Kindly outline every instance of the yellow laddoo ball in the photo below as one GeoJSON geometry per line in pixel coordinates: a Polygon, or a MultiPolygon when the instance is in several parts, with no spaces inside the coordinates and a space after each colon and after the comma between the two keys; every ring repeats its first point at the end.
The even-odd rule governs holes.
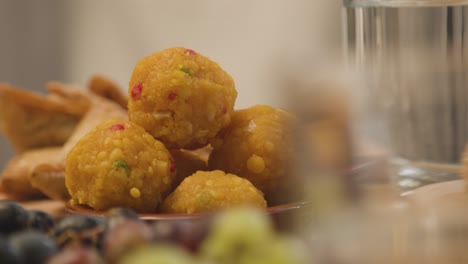
{"type": "Polygon", "coordinates": [[[252,185],[249,181],[245,179],[232,174],[227,174],[219,170],[214,171],[199,171],[183,180],[181,184],[166,198],[161,207],[161,212],[172,213],[195,213],[208,212],[220,209],[227,208],[239,205],[249,205],[262,208],[266,208],[267,204],[263,197],[263,193],[252,185]]]}
{"type": "Polygon", "coordinates": [[[227,73],[215,62],[193,50],[178,47],[162,50],[140,60],[135,67],[129,83],[129,119],[143,127],[149,133],[161,141],[169,148],[196,148],[205,146],[218,132],[221,128],[226,127],[229,123],[237,95],[234,82],[231,76],[227,73]]]}
{"type": "Polygon", "coordinates": [[[263,105],[257,105],[250,108],[235,111],[229,126],[221,131],[213,143],[214,149],[211,154],[209,161],[210,169],[218,169],[238,175],[247,179],[263,192],[270,205],[288,199],[291,192],[293,178],[290,174],[294,153],[293,134],[296,117],[290,113],[283,110],[263,105]]]}
{"type": "Polygon", "coordinates": [[[155,212],[159,204],[171,190],[176,171],[175,163],[169,152],[161,142],[156,140],[141,127],[132,122],[112,119],[102,123],[82,138],[69,153],[66,160],[66,169],[65,184],[72,198],[72,203],[87,205],[97,210],[105,210],[115,207],[127,207],[140,212],[155,212]]]}

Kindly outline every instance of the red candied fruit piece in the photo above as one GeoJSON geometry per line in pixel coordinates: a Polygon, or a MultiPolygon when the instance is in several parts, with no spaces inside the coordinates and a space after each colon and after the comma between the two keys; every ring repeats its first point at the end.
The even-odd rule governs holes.
{"type": "Polygon", "coordinates": [[[197,54],[194,50],[190,49],[186,49],[186,53],[193,56],[197,55],[197,54]]]}
{"type": "Polygon", "coordinates": [[[131,91],[131,95],[133,99],[137,99],[141,98],[142,90],[143,88],[141,83],[136,83],[138,84],[134,85],[131,91]]]}
{"type": "Polygon", "coordinates": [[[176,165],[175,161],[171,161],[170,168],[170,172],[173,173],[176,171],[176,165]]]}
{"type": "Polygon", "coordinates": [[[114,131],[118,131],[123,130],[125,129],[124,125],[120,124],[114,124],[113,126],[112,124],[111,130],[114,131]]]}
{"type": "Polygon", "coordinates": [[[174,92],[170,92],[168,95],[168,99],[171,100],[173,100],[177,98],[178,94],[174,92]]]}
{"type": "Polygon", "coordinates": [[[227,109],[225,106],[222,111],[223,114],[226,114],[227,113],[227,109]]]}

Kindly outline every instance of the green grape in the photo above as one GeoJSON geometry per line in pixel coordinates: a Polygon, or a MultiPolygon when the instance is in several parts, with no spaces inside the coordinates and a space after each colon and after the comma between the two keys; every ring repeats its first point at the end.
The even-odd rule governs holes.
{"type": "Polygon", "coordinates": [[[201,246],[201,258],[208,263],[237,264],[283,264],[306,263],[300,250],[294,244],[275,233],[269,216],[262,211],[257,209],[242,207],[227,210],[216,218],[213,224],[211,232],[201,246]]]}
{"type": "Polygon", "coordinates": [[[306,264],[304,263],[310,264],[311,262],[307,260],[305,252],[301,245],[290,240],[277,236],[276,238],[263,245],[257,250],[254,249],[252,250],[253,254],[246,255],[236,263],[241,264],[306,264]]]}
{"type": "Polygon", "coordinates": [[[166,244],[150,244],[132,251],[128,254],[121,258],[118,262],[120,264],[195,264],[200,263],[193,257],[181,248],[174,245],[166,244]]]}
{"type": "Polygon", "coordinates": [[[264,243],[272,238],[273,234],[273,229],[270,220],[266,214],[256,209],[248,207],[231,208],[223,212],[214,220],[211,231],[203,243],[201,249],[201,254],[213,259],[228,259],[237,255],[241,252],[264,243]]]}

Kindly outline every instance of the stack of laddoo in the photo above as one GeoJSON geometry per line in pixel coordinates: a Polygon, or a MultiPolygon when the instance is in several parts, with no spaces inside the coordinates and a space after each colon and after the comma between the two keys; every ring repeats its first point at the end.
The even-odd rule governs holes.
{"type": "Polygon", "coordinates": [[[215,62],[195,51],[180,47],[174,47],[157,52],[140,60],[135,67],[129,83],[128,94],[128,120],[112,119],[100,124],[81,139],[69,153],[66,162],[65,183],[74,204],[86,205],[98,210],[105,210],[115,207],[127,207],[143,213],[201,213],[238,205],[251,205],[263,208],[286,201],[293,187],[289,175],[293,153],[293,129],[296,118],[286,111],[264,105],[257,105],[247,109],[234,110],[237,93],[233,78],[215,62]]]}

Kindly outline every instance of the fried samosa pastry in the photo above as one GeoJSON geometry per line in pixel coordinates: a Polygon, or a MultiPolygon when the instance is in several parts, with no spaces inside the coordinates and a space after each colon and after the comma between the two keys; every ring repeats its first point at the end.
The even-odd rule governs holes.
{"type": "Polygon", "coordinates": [[[82,106],[77,107],[75,104],[70,104],[70,100],[60,100],[60,95],[47,96],[37,93],[16,88],[7,84],[0,84],[0,104],[3,108],[0,112],[0,130],[9,141],[16,153],[21,153],[29,149],[63,145],[70,136],[81,118],[88,109],[82,106]]]}
{"type": "Polygon", "coordinates": [[[54,163],[56,164],[46,163],[40,164],[35,167],[29,175],[29,179],[32,186],[37,189],[50,198],[56,200],[62,200],[66,201],[70,199],[70,196],[66,188],[65,183],[65,171],[64,164],[61,162],[54,163]]]}
{"type": "Polygon", "coordinates": [[[115,83],[109,79],[99,75],[95,75],[91,77],[91,78],[88,84],[89,89],[96,94],[115,102],[125,109],[127,110],[128,98],[124,92],[123,94],[123,89],[121,88],[115,83]]]}
{"type": "Polygon", "coordinates": [[[20,200],[32,199],[36,198],[43,197],[42,192],[32,186],[29,179],[31,174],[37,165],[47,163],[54,162],[58,157],[61,152],[61,147],[55,147],[53,148],[46,148],[26,151],[16,156],[8,162],[5,169],[0,176],[1,181],[0,184],[2,192],[6,193],[20,200]]]}
{"type": "Polygon", "coordinates": [[[60,150],[55,160],[38,164],[30,175],[30,181],[32,185],[50,198],[58,200],[68,200],[70,197],[65,185],[65,160],[69,152],[83,136],[93,129],[102,122],[110,118],[127,119],[127,113],[121,106],[106,99],[101,99],[101,103],[94,104],[82,119],[68,140],[60,150]]]}
{"type": "Polygon", "coordinates": [[[78,115],[83,116],[91,107],[93,103],[93,98],[94,94],[78,86],[66,84],[60,82],[54,81],[46,83],[46,88],[49,93],[49,98],[63,104],[67,104],[69,111],[78,115]]]}
{"type": "Polygon", "coordinates": [[[64,163],[67,155],[79,139],[103,121],[109,118],[128,119],[126,109],[119,104],[118,99],[123,103],[123,95],[119,97],[118,87],[105,84],[107,80],[97,78],[94,82],[94,86],[83,89],[79,87],[58,82],[50,82],[46,84],[48,95],[44,95],[24,90],[5,84],[0,84],[0,105],[4,106],[0,112],[0,132],[4,133],[18,155],[9,162],[0,179],[0,187],[3,192],[18,196],[18,199],[31,199],[46,196],[59,200],[67,200],[69,197],[64,178],[64,163]]]}

